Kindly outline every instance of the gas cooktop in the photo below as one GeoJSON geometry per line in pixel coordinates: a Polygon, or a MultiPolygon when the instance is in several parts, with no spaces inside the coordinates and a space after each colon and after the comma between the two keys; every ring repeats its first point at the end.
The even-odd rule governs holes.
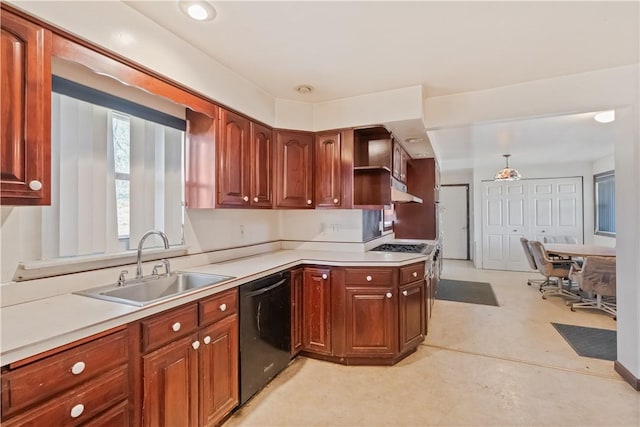
{"type": "Polygon", "coordinates": [[[386,244],[382,244],[370,250],[373,251],[393,252],[412,253],[426,253],[426,248],[431,245],[426,244],[414,244],[392,243],[388,243],[386,244]]]}

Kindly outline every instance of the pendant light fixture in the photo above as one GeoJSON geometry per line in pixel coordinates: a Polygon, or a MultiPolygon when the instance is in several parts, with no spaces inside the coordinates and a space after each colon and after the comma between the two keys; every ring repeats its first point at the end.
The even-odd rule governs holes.
{"type": "Polygon", "coordinates": [[[515,169],[509,167],[508,158],[512,155],[508,154],[504,154],[503,157],[505,157],[506,164],[505,168],[502,169],[497,172],[494,177],[494,181],[512,181],[521,179],[521,174],[515,169]]]}

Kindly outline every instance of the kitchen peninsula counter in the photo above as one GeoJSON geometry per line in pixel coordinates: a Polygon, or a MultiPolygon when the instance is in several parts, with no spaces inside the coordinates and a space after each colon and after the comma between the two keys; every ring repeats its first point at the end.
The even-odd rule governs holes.
{"type": "MultiPolygon", "coordinates": [[[[272,273],[305,264],[310,265],[367,267],[398,267],[428,260],[429,254],[374,252],[351,252],[296,250],[279,250],[262,254],[216,263],[180,269],[184,271],[231,276],[235,278],[221,284],[193,291],[142,307],[101,300],[73,294],[67,294],[31,301],[2,308],[0,314],[1,325],[0,362],[3,366],[57,347],[128,323],[241,285],[272,273]]],[[[89,284],[87,288],[98,286],[89,284]]]]}

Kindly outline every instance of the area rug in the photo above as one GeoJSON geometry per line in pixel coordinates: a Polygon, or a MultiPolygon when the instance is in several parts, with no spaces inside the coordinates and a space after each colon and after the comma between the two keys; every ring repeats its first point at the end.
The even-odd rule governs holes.
{"type": "Polygon", "coordinates": [[[461,302],[497,306],[499,305],[491,286],[490,283],[482,282],[463,281],[447,279],[441,279],[438,284],[437,290],[436,299],[461,302]]]}
{"type": "Polygon", "coordinates": [[[616,335],[616,331],[610,330],[563,324],[551,322],[554,327],[574,350],[580,356],[612,361],[617,360],[616,335]]]}

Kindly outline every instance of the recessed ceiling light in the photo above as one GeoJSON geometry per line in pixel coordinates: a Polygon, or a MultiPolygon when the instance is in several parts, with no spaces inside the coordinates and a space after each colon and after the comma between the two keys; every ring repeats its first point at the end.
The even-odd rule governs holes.
{"type": "Polygon", "coordinates": [[[614,121],[615,119],[615,111],[613,110],[609,110],[607,111],[603,111],[596,114],[595,113],[594,120],[595,120],[600,123],[609,123],[614,121]]]}
{"type": "Polygon", "coordinates": [[[216,16],[216,11],[210,3],[206,1],[202,0],[179,0],[179,6],[181,11],[191,18],[195,20],[202,21],[213,20],[216,16]]]}
{"type": "Polygon", "coordinates": [[[407,138],[406,140],[405,138],[405,142],[410,144],[419,142],[422,140],[419,138],[407,138]]]}
{"type": "Polygon", "coordinates": [[[295,91],[299,93],[304,94],[310,93],[313,91],[313,87],[309,85],[299,85],[294,88],[295,91]]]}

